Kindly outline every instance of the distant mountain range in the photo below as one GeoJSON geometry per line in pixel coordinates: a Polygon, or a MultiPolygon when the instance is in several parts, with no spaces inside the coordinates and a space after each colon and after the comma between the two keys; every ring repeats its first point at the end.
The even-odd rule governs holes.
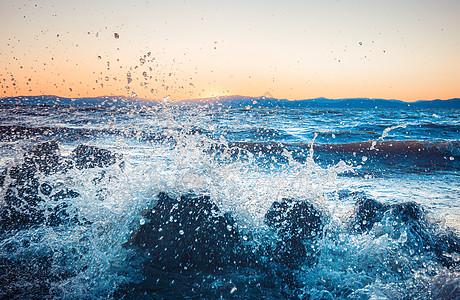
{"type": "MultiPolygon", "coordinates": [[[[185,100],[174,102],[168,102],[169,105],[188,106],[201,106],[206,105],[210,106],[233,107],[247,108],[258,107],[276,108],[274,107],[293,108],[309,107],[312,108],[407,108],[430,109],[460,109],[460,98],[445,100],[432,100],[430,101],[422,100],[410,103],[397,100],[374,99],[364,98],[334,99],[321,98],[301,100],[293,100],[259,97],[233,96],[225,96],[213,98],[185,100]]],[[[114,96],[107,96],[91,98],[66,98],[54,96],[21,96],[17,97],[12,97],[0,98],[0,105],[12,104],[25,105],[86,105],[90,106],[145,105],[159,105],[162,101],[114,96]]]]}

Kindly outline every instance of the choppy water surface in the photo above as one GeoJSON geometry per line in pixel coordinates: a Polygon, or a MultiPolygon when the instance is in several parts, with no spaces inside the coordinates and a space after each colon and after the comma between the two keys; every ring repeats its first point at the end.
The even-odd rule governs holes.
{"type": "MultiPolygon", "coordinates": [[[[298,109],[191,107],[164,105],[145,107],[0,106],[0,164],[2,191],[2,223],[0,237],[0,298],[123,298],[127,299],[196,298],[404,299],[454,299],[459,296],[460,226],[460,121],[457,110],[298,109]],[[163,242],[153,243],[152,248],[136,243],[135,236],[155,222],[162,194],[172,199],[206,196],[216,208],[217,220],[228,226],[232,235],[217,235],[225,246],[211,253],[220,259],[226,250],[239,258],[215,268],[198,264],[180,264],[180,270],[160,264],[184,258],[175,250],[161,252],[161,258],[151,258],[163,242]],[[282,203],[284,198],[311,204],[321,215],[314,238],[301,236],[285,238],[285,226],[297,226],[291,219],[279,226],[267,219],[267,212],[273,211],[273,202],[282,203]],[[376,200],[381,206],[373,217],[357,223],[361,199],[376,200]],[[41,158],[36,147],[50,141],[56,164],[41,158]],[[226,247],[233,243],[241,246],[238,251],[226,247]],[[407,202],[415,203],[415,207],[397,206],[407,202]],[[42,162],[54,168],[40,167],[42,162]],[[98,154],[105,158],[97,163],[98,154]],[[23,171],[33,164],[32,171],[23,171]]],[[[180,221],[177,238],[163,237],[173,245],[177,241],[199,239],[200,225],[190,232],[180,221]]],[[[182,216],[171,211],[171,225],[177,216],[182,216]]]]}

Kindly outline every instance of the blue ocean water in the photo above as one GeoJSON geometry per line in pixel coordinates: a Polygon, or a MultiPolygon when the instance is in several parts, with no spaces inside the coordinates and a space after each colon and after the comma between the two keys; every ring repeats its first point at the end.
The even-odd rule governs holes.
{"type": "MultiPolygon", "coordinates": [[[[1,224],[0,229],[0,298],[75,298],[172,299],[176,298],[231,299],[458,299],[460,295],[460,179],[460,119],[456,109],[417,109],[287,108],[191,106],[164,103],[151,106],[76,106],[4,105],[0,107],[1,224]],[[216,251],[206,239],[202,246],[212,248],[200,253],[193,241],[201,240],[200,230],[206,233],[204,224],[189,232],[182,211],[194,215],[200,205],[211,205],[199,196],[205,196],[216,208],[210,210],[220,215],[213,222],[226,224],[233,240],[213,227],[216,251]],[[286,199],[307,203],[321,216],[313,238],[293,233],[287,239],[285,231],[304,226],[305,210],[280,225],[268,217],[278,202],[282,208],[286,199]],[[164,199],[181,199],[178,203],[193,203],[174,215],[178,205],[172,207],[162,227],[154,224],[164,199]],[[148,224],[167,233],[155,242],[138,242],[141,234],[147,234],[148,224]],[[214,261],[198,260],[192,256],[194,248],[199,255],[219,258],[219,268],[209,268],[214,261]],[[378,207],[358,220],[367,200],[376,202],[378,207]],[[177,237],[171,238],[167,224],[178,223],[177,237]],[[167,245],[192,246],[189,252],[169,249],[167,245]],[[197,263],[179,264],[180,270],[170,266],[187,259],[197,263]],[[244,258],[239,262],[233,257],[241,251],[244,258]],[[231,250],[233,244],[242,245],[243,250],[231,250]],[[228,253],[231,263],[221,263],[228,253]]],[[[195,217],[205,224],[208,220],[200,214],[195,217]]]]}

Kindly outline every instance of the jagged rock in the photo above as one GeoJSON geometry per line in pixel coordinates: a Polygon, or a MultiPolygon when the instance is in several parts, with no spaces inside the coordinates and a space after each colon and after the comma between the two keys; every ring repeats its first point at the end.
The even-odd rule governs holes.
{"type": "Polygon", "coordinates": [[[140,226],[138,230],[130,236],[126,246],[139,248],[148,258],[145,268],[149,270],[155,269],[165,271],[200,270],[216,270],[231,266],[242,265],[248,262],[248,255],[244,252],[244,247],[235,223],[231,216],[222,214],[208,196],[184,195],[179,198],[173,198],[164,193],[160,193],[158,201],[153,209],[143,215],[149,221],[140,226]]]}

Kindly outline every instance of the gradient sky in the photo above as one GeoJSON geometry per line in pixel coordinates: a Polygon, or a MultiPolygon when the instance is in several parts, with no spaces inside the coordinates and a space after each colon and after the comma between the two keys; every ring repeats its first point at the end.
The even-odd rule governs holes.
{"type": "Polygon", "coordinates": [[[143,98],[160,99],[167,96],[174,100],[235,94],[250,96],[271,95],[276,98],[303,99],[320,97],[335,98],[362,97],[396,99],[409,101],[460,97],[460,0],[397,0],[250,1],[136,1],[104,0],[97,1],[37,0],[0,0],[0,97],[49,94],[70,97],[79,97],[109,95],[137,96],[143,98]]]}

